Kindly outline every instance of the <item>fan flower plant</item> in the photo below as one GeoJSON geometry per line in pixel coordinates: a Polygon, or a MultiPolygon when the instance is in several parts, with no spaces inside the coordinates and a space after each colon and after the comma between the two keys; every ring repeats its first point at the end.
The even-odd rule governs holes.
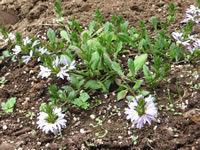
{"type": "Polygon", "coordinates": [[[40,115],[38,117],[39,120],[37,122],[39,130],[40,129],[47,134],[51,132],[55,135],[61,133],[61,129],[66,127],[66,122],[68,121],[64,119],[64,115],[65,116],[62,112],[62,109],[57,107],[56,106],[53,110],[50,106],[46,106],[46,111],[44,112],[40,112],[40,115]]]}
{"type": "Polygon", "coordinates": [[[127,105],[130,107],[125,110],[125,114],[127,114],[127,118],[129,121],[130,119],[133,124],[133,126],[135,126],[140,129],[144,126],[145,123],[149,123],[147,124],[151,125],[151,120],[156,121],[157,113],[158,113],[157,110],[156,106],[153,101],[154,98],[150,95],[149,97],[145,98],[143,97],[145,96],[139,95],[141,96],[136,96],[136,98],[135,98],[127,105]]]}

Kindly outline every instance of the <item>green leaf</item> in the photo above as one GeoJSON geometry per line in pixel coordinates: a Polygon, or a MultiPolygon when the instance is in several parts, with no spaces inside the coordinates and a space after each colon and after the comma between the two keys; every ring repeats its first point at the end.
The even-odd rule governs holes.
{"type": "Polygon", "coordinates": [[[7,81],[5,77],[1,77],[3,78],[0,78],[0,84],[5,84],[8,80],[7,81]]]}
{"type": "Polygon", "coordinates": [[[119,86],[122,84],[122,80],[118,78],[115,78],[115,83],[119,86]]]}
{"type": "Polygon", "coordinates": [[[122,49],[123,45],[122,42],[119,42],[117,45],[117,49],[114,54],[114,61],[116,61],[118,56],[118,54],[122,49]]]}
{"type": "Polygon", "coordinates": [[[135,64],[133,60],[132,59],[128,59],[128,67],[130,70],[133,76],[135,76],[135,64]]]}
{"type": "Polygon", "coordinates": [[[107,90],[107,91],[104,92],[109,92],[110,85],[113,83],[113,79],[109,79],[107,80],[103,83],[107,90]]]}
{"type": "Polygon", "coordinates": [[[1,26],[1,32],[3,36],[5,39],[8,38],[8,33],[5,27],[6,26],[1,26]]]}
{"type": "Polygon", "coordinates": [[[102,53],[106,53],[106,50],[105,49],[97,39],[90,39],[92,40],[88,40],[87,43],[90,48],[94,51],[98,51],[100,53],[101,52],[102,53]]]}
{"type": "Polygon", "coordinates": [[[60,90],[58,90],[58,95],[61,100],[64,101],[67,99],[66,94],[64,91],[60,90]]]}
{"type": "Polygon", "coordinates": [[[120,26],[123,22],[123,16],[119,16],[117,19],[117,25],[120,26]]]}
{"type": "MultiPolygon", "coordinates": [[[[175,5],[172,3],[169,4],[170,12],[170,16],[174,16],[175,9],[175,5]]],[[[198,7],[200,7],[200,0],[197,0],[198,7]]]]}
{"type": "Polygon", "coordinates": [[[75,92],[74,90],[70,92],[67,98],[71,100],[73,100],[76,96],[76,90],[75,92]]]}
{"type": "Polygon", "coordinates": [[[89,29],[89,35],[91,36],[94,32],[94,28],[97,27],[98,27],[95,21],[91,21],[93,22],[90,22],[89,29]]]}
{"type": "Polygon", "coordinates": [[[51,29],[49,29],[47,33],[47,35],[51,43],[54,43],[56,38],[56,36],[55,32],[51,29]]]}
{"type": "Polygon", "coordinates": [[[7,50],[5,51],[3,51],[3,56],[5,57],[9,57],[11,55],[9,51],[7,50]]]}
{"type": "Polygon", "coordinates": [[[158,21],[156,17],[154,15],[152,18],[152,24],[155,30],[157,30],[158,21]]]}
{"type": "Polygon", "coordinates": [[[143,80],[137,80],[134,86],[133,87],[134,92],[135,91],[139,88],[140,88],[140,87],[143,82],[143,80]]]}
{"type": "Polygon", "coordinates": [[[6,102],[2,102],[1,105],[3,110],[7,113],[13,112],[14,106],[16,102],[16,97],[13,97],[7,100],[9,101],[6,102]]]}
{"type": "Polygon", "coordinates": [[[85,92],[83,93],[81,93],[78,99],[77,97],[73,102],[73,104],[78,106],[84,109],[87,109],[89,107],[89,103],[86,101],[91,97],[85,92]]]}
{"type": "Polygon", "coordinates": [[[116,36],[123,42],[126,42],[130,44],[132,44],[133,41],[132,40],[129,36],[128,34],[124,33],[120,33],[116,36]]]}
{"type": "Polygon", "coordinates": [[[133,96],[126,96],[126,99],[130,102],[132,102],[134,98],[133,96]]]}
{"type": "Polygon", "coordinates": [[[145,90],[141,90],[143,91],[139,91],[138,95],[148,96],[146,95],[150,94],[150,92],[145,90]]]}
{"type": "Polygon", "coordinates": [[[89,38],[88,31],[86,30],[82,32],[81,35],[82,41],[86,44],[89,38]]]}
{"type": "Polygon", "coordinates": [[[100,65],[100,56],[98,52],[96,50],[93,54],[92,52],[92,57],[90,62],[92,70],[99,70],[100,68],[99,69],[100,65]]]}
{"type": "Polygon", "coordinates": [[[94,89],[94,90],[102,88],[101,87],[101,86],[97,81],[93,80],[88,80],[90,81],[86,82],[85,87],[88,88],[94,89]]]}
{"type": "Polygon", "coordinates": [[[64,91],[70,92],[74,90],[71,86],[62,86],[62,89],[66,90],[64,91]]]}
{"type": "Polygon", "coordinates": [[[125,96],[126,98],[126,94],[129,92],[127,90],[123,90],[117,93],[117,100],[120,100],[124,98],[125,96]]]}
{"type": "Polygon", "coordinates": [[[67,31],[63,30],[60,32],[61,37],[62,37],[68,41],[70,44],[70,35],[67,31]]]}
{"type": "Polygon", "coordinates": [[[62,17],[62,10],[60,2],[56,1],[54,4],[54,5],[56,9],[56,13],[57,13],[59,17],[62,17]]]}
{"type": "Polygon", "coordinates": [[[70,83],[75,87],[79,89],[80,88],[79,83],[79,81],[76,76],[72,75],[70,76],[71,80],[70,78],[70,83]]]}
{"type": "Polygon", "coordinates": [[[144,65],[143,67],[143,71],[145,79],[147,80],[151,79],[151,76],[148,66],[144,65]]]}
{"type": "Polygon", "coordinates": [[[80,24],[78,24],[75,20],[75,15],[72,20],[72,27],[76,27],[76,29],[80,32],[82,32],[82,26],[81,28],[80,24]]]}
{"type": "Polygon", "coordinates": [[[135,73],[136,75],[138,71],[143,68],[143,66],[146,62],[148,55],[147,54],[143,54],[135,58],[134,63],[135,69],[135,73]]]}
{"type": "Polygon", "coordinates": [[[39,108],[41,112],[45,112],[47,104],[46,103],[42,103],[40,106],[40,108],[39,108]]]}
{"type": "Polygon", "coordinates": [[[56,85],[52,85],[47,89],[49,89],[49,93],[52,95],[57,95],[57,86],[56,85]]]}
{"type": "Polygon", "coordinates": [[[86,101],[91,97],[87,94],[89,93],[83,92],[85,93],[81,93],[79,98],[83,101],[85,102],[86,101]]]}
{"type": "Polygon", "coordinates": [[[22,38],[21,34],[17,32],[16,35],[16,40],[18,44],[22,44],[22,38]]]}
{"type": "Polygon", "coordinates": [[[95,14],[94,13],[93,17],[98,20],[99,24],[102,25],[103,20],[104,19],[100,17],[101,14],[99,10],[97,10],[95,14]]]}
{"type": "Polygon", "coordinates": [[[116,63],[118,62],[113,62],[112,65],[113,70],[117,72],[120,76],[124,77],[124,74],[121,69],[120,64],[116,63]]]}
{"type": "Polygon", "coordinates": [[[112,69],[112,61],[108,54],[105,54],[104,52],[103,57],[104,61],[107,66],[111,69],[112,69]]]}

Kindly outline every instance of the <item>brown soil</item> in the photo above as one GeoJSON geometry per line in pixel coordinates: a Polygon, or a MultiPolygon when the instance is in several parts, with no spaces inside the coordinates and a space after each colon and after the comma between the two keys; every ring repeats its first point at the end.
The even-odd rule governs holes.
{"type": "MultiPolygon", "coordinates": [[[[200,97],[199,90],[193,87],[200,82],[200,78],[195,79],[195,72],[200,75],[200,68],[198,64],[186,64],[174,66],[168,76],[167,80],[163,81],[154,91],[156,95],[158,106],[165,105],[159,112],[158,121],[154,122],[152,126],[147,125],[140,130],[131,127],[131,123],[127,121],[124,113],[124,109],[127,105],[126,101],[116,101],[116,93],[101,94],[96,97],[102,101],[102,104],[88,111],[79,111],[72,109],[66,112],[68,127],[64,129],[61,136],[46,135],[37,129],[36,122],[40,104],[48,101],[49,96],[48,91],[48,86],[52,84],[59,86],[64,85],[63,81],[53,77],[47,80],[42,80],[36,77],[40,71],[36,59],[27,64],[19,67],[18,62],[12,62],[10,58],[0,60],[0,78],[5,77],[8,81],[0,86],[0,102],[6,101],[9,97],[16,97],[17,101],[15,108],[14,113],[7,115],[0,109],[0,150],[20,148],[24,150],[35,149],[55,150],[59,148],[73,150],[77,149],[126,150],[138,149],[147,150],[165,150],[169,149],[190,150],[196,150],[200,149],[200,112],[195,108],[200,108],[200,97]],[[98,123],[90,118],[90,114],[95,114],[95,116],[103,120],[103,124],[96,127],[89,126],[92,122],[95,126],[98,123]],[[168,95],[167,88],[171,93],[175,111],[171,111],[168,102],[168,95]],[[107,129],[108,133],[105,137],[100,138],[95,135],[98,131],[102,136],[107,129]],[[33,112],[37,115],[32,118],[25,115],[29,112],[33,112]],[[132,136],[137,136],[137,144],[133,144],[132,136]],[[186,106],[185,110],[180,108],[183,102],[186,106]],[[85,130],[85,134],[80,132],[81,128],[85,130]],[[183,113],[179,116],[177,112],[183,113]]],[[[113,15],[123,15],[130,25],[136,27],[138,23],[142,18],[147,24],[150,29],[150,20],[153,15],[162,20],[166,18],[168,11],[168,4],[173,2],[176,6],[176,21],[168,27],[168,31],[173,31],[180,27],[179,23],[185,16],[185,11],[191,4],[195,4],[194,0],[113,0],[61,0],[62,6],[64,12],[64,16],[70,20],[75,16],[78,22],[84,26],[88,26],[92,19],[92,15],[98,8],[101,12],[106,21],[113,15]]],[[[56,16],[54,9],[54,0],[0,0],[0,25],[4,23],[10,32],[19,32],[26,36],[34,35],[39,38],[45,36],[49,27],[54,27],[56,16]]]]}

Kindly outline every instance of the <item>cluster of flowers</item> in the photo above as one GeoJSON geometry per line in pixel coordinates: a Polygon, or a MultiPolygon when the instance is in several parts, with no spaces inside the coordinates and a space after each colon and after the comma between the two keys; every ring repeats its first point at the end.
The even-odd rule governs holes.
{"type": "MultiPolygon", "coordinates": [[[[181,32],[173,32],[172,35],[178,45],[182,45],[186,47],[187,47],[187,48],[192,54],[195,50],[199,50],[200,48],[200,39],[196,36],[198,35],[189,35],[184,37],[184,34],[181,32]]],[[[196,24],[200,23],[200,10],[199,8],[194,6],[195,5],[191,5],[186,11],[186,19],[184,19],[184,20],[180,22],[182,23],[186,23],[191,20],[192,21],[196,23],[196,24]]]]}
{"type": "MultiPolygon", "coordinates": [[[[67,72],[71,70],[75,69],[75,65],[76,65],[75,61],[72,61],[69,65],[69,62],[65,56],[62,64],[62,62],[57,55],[56,58],[52,63],[53,69],[53,71],[47,67],[40,65],[40,70],[41,70],[38,76],[40,76],[43,78],[47,78],[52,74],[50,73],[55,72],[57,77],[64,79],[64,75],[65,77],[66,75],[67,79],[70,79],[69,75],[67,72]]],[[[29,53],[30,54],[26,56],[22,56],[23,62],[27,64],[31,59],[33,56],[34,52],[36,53],[38,52],[42,55],[46,54],[49,55],[51,54],[46,48],[42,47],[40,41],[36,40],[33,43],[32,40],[28,38],[30,37],[25,37],[27,38],[23,39],[23,45],[26,46],[29,44],[29,47],[31,44],[31,49],[29,53]],[[34,51],[33,50],[34,48],[34,51]]],[[[22,47],[18,45],[14,45],[16,46],[12,49],[14,55],[17,55],[22,51],[22,47]]],[[[15,41],[16,38],[14,34],[10,33],[9,33],[7,39],[4,39],[5,43],[6,42],[10,41],[8,40],[15,41]]],[[[4,40],[3,39],[3,37],[0,37],[0,39],[4,40]]],[[[40,57],[39,56],[38,61],[40,61],[40,57]]]]}
{"type": "Polygon", "coordinates": [[[9,40],[14,41],[16,40],[16,38],[14,34],[13,33],[9,33],[8,35],[8,39],[7,37],[5,40],[3,36],[0,36],[0,40],[3,40],[7,43],[9,40]]]}
{"type": "MultiPolygon", "coordinates": [[[[52,67],[53,65],[54,70],[59,70],[55,72],[57,72],[56,76],[62,79],[64,79],[64,75],[65,76],[69,79],[70,79],[70,77],[68,73],[67,72],[71,70],[75,69],[75,65],[76,65],[75,61],[73,61],[69,64],[67,59],[65,56],[63,61],[65,62],[62,64],[62,63],[58,56],[56,56],[56,58],[52,63],[52,67]],[[63,66],[61,65],[65,65],[63,66]]],[[[41,70],[39,74],[39,77],[40,75],[43,79],[44,77],[47,78],[51,75],[51,69],[50,69],[47,67],[40,65],[40,70],[41,70]]]]}
{"type": "MultiPolygon", "coordinates": [[[[65,115],[62,112],[61,108],[55,107],[57,108],[53,109],[53,115],[55,115],[56,116],[54,121],[53,122],[49,122],[48,120],[49,114],[45,112],[40,112],[40,114],[38,117],[39,120],[37,122],[39,130],[40,129],[47,134],[50,132],[54,133],[55,135],[61,133],[61,129],[66,127],[66,122],[67,122],[64,118],[65,115]]],[[[22,53],[22,49],[28,45],[29,49],[30,47],[31,49],[28,56],[22,56],[23,62],[27,64],[31,59],[32,58],[34,53],[38,53],[38,51],[41,55],[45,54],[49,55],[51,54],[46,48],[42,47],[40,41],[37,40],[33,41],[28,37],[27,36],[24,40],[23,38],[23,46],[17,45],[12,49],[14,55],[16,55],[20,54],[21,51],[22,53]]],[[[69,75],[67,72],[70,70],[75,69],[75,61],[72,61],[70,65],[66,57],[64,57],[63,61],[63,65],[62,62],[57,55],[56,58],[52,63],[53,69],[57,74],[56,76],[62,79],[64,79],[64,76],[67,76],[69,79],[69,75]]],[[[47,67],[40,65],[40,70],[41,70],[38,76],[40,76],[43,78],[48,78],[51,74],[52,70],[47,67]]],[[[0,37],[0,40],[4,40],[4,42],[8,42],[10,40],[14,42],[16,42],[16,38],[14,34],[10,33],[9,32],[7,40],[2,37],[0,37]]],[[[39,56],[38,61],[40,61],[40,57],[39,56]]]]}
{"type": "Polygon", "coordinates": [[[186,37],[183,37],[183,33],[181,32],[173,32],[172,35],[173,37],[176,41],[177,45],[182,45],[186,47],[187,47],[187,48],[192,54],[195,50],[199,50],[200,48],[200,39],[196,36],[198,35],[188,35],[186,39],[186,37]]]}
{"type": "MultiPolygon", "coordinates": [[[[127,113],[127,117],[128,121],[130,119],[133,124],[133,126],[135,126],[140,129],[141,128],[147,123],[150,125],[152,120],[156,121],[157,114],[157,110],[156,105],[153,101],[154,99],[150,94],[150,96],[145,98],[145,97],[141,95],[136,97],[128,104],[129,108],[126,108],[125,113],[126,115],[127,113]]],[[[52,122],[47,119],[51,116],[46,112],[40,112],[37,123],[38,124],[38,128],[40,129],[47,134],[51,132],[56,135],[57,134],[61,133],[61,129],[66,127],[67,120],[64,119],[64,115],[61,108],[55,107],[52,111],[54,118],[52,122]]],[[[38,76],[40,76],[43,78],[48,78],[51,74],[52,73],[56,73],[56,76],[62,79],[64,79],[64,77],[70,78],[69,74],[68,73],[69,71],[75,69],[75,65],[77,64],[73,60],[70,64],[66,57],[62,57],[62,59],[57,56],[56,57],[52,62],[50,69],[46,66],[40,65],[40,70],[41,70],[38,76]]],[[[25,56],[22,56],[23,62],[27,64],[31,59],[32,58],[34,53],[46,54],[48,55],[52,54],[45,48],[40,46],[43,45],[37,40],[33,41],[27,37],[23,40],[23,46],[25,46],[29,45],[30,51],[29,50],[29,55],[25,56]]],[[[173,37],[180,43],[184,45],[189,45],[189,40],[183,42],[182,34],[180,33],[173,33],[173,37]]],[[[14,55],[18,55],[22,50],[24,47],[17,45],[12,49],[14,55]]],[[[7,39],[5,41],[11,40],[15,40],[15,36],[13,34],[9,34],[7,39]]],[[[38,61],[40,61],[40,57],[39,56],[38,61]]]]}
{"type": "Polygon", "coordinates": [[[182,21],[180,22],[182,23],[186,23],[190,20],[196,23],[200,23],[200,9],[199,8],[194,6],[195,5],[190,5],[190,7],[186,9],[186,18],[182,21]]]}
{"type": "Polygon", "coordinates": [[[125,110],[125,114],[127,114],[127,118],[129,121],[129,118],[135,127],[135,124],[138,129],[142,128],[145,123],[148,122],[149,125],[151,125],[151,121],[153,120],[156,121],[157,114],[158,112],[156,106],[157,105],[153,102],[154,98],[150,95],[149,97],[145,98],[143,97],[145,96],[140,95],[135,98],[127,105],[130,107],[125,110]]]}

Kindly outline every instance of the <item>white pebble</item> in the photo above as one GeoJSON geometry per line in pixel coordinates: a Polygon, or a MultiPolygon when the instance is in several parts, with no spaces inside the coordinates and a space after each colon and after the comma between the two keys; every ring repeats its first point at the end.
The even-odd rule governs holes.
{"type": "Polygon", "coordinates": [[[123,137],[122,136],[118,136],[118,139],[122,139],[123,137]]]}
{"type": "Polygon", "coordinates": [[[7,125],[3,125],[3,130],[6,130],[8,128],[7,125]]]}
{"type": "Polygon", "coordinates": [[[90,116],[91,119],[95,119],[95,115],[93,114],[91,115],[90,116]]]}
{"type": "Polygon", "coordinates": [[[80,128],[80,133],[84,134],[85,132],[86,131],[82,128],[81,130],[80,128]]]}
{"type": "Polygon", "coordinates": [[[111,122],[110,118],[107,122],[110,124],[111,122]]]}
{"type": "Polygon", "coordinates": [[[128,135],[132,135],[132,132],[128,130],[128,135]]]}

